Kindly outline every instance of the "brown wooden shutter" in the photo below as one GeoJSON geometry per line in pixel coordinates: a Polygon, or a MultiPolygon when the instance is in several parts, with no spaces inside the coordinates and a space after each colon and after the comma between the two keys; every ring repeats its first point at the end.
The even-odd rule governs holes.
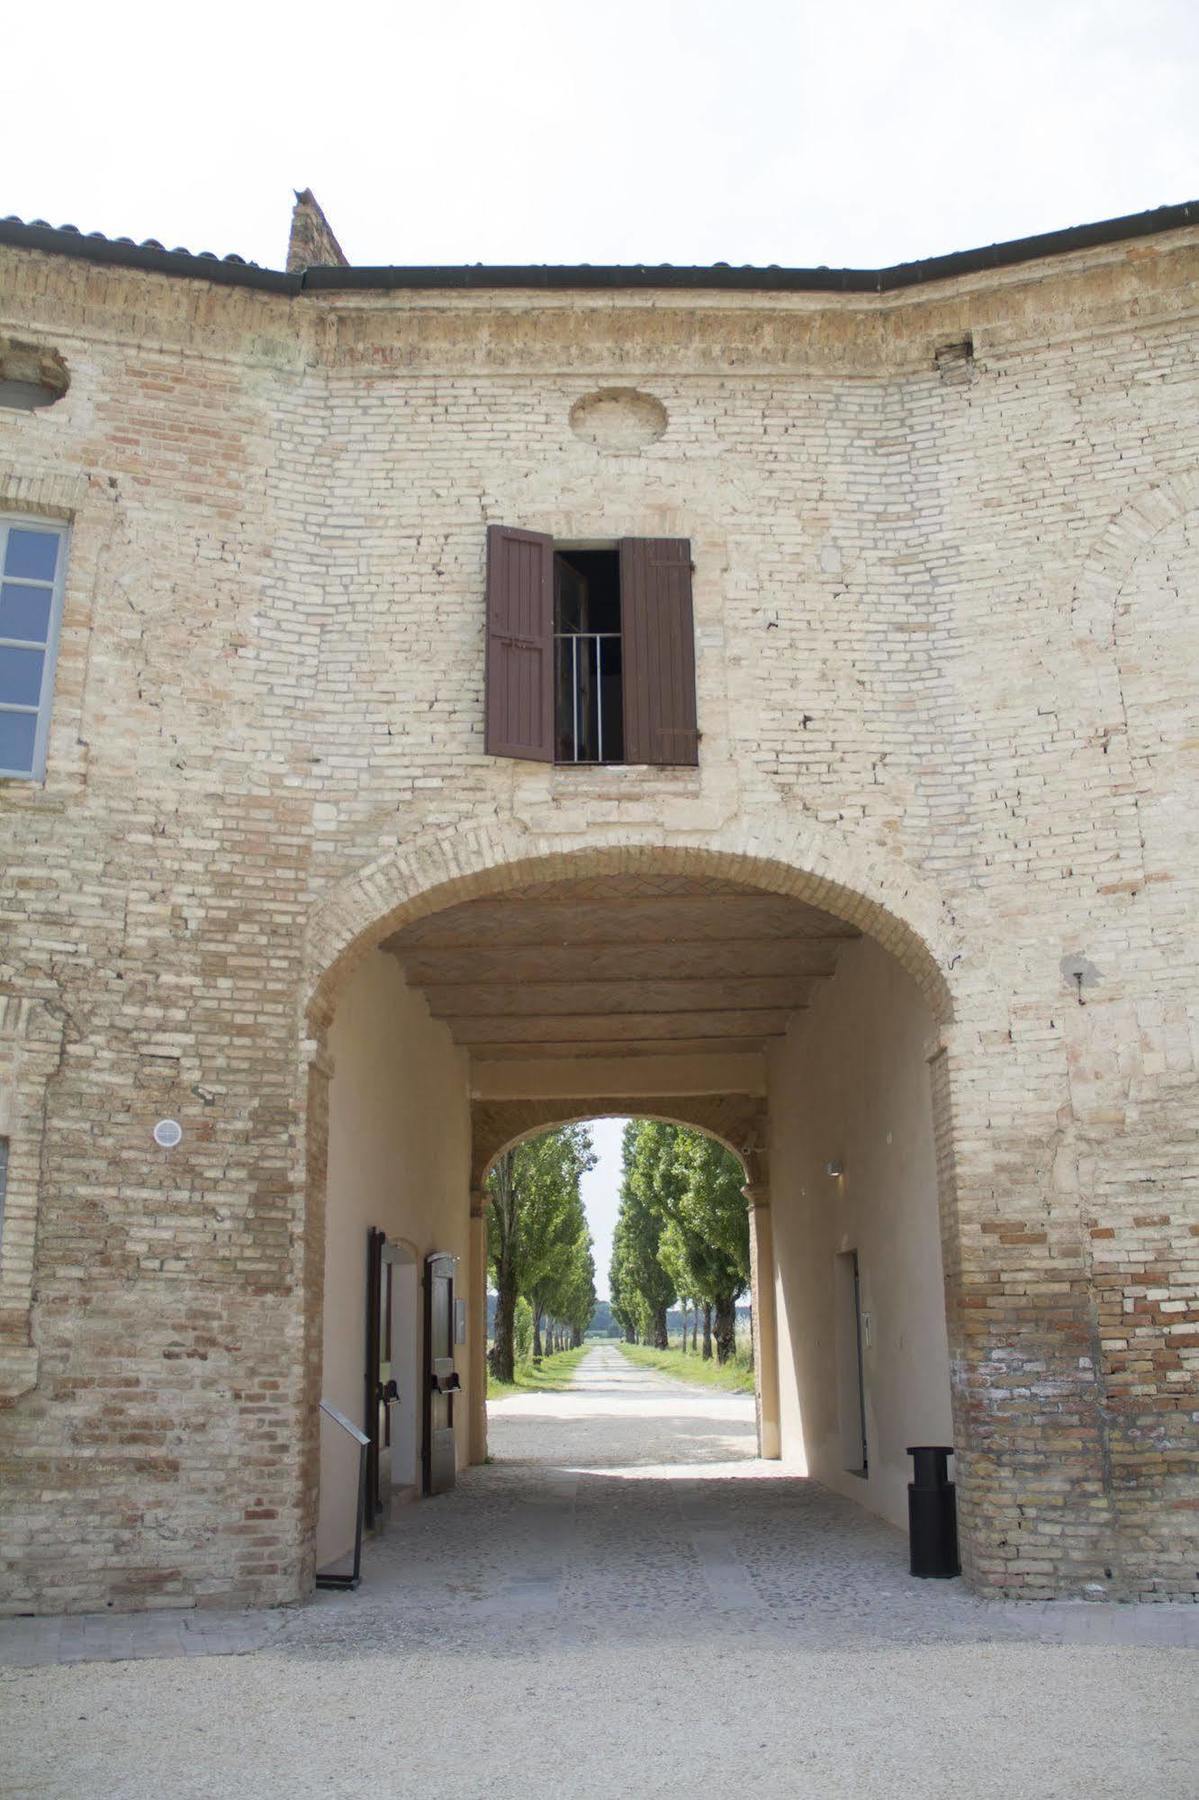
{"type": "Polygon", "coordinates": [[[488,754],[551,762],[554,750],[553,585],[553,546],[547,535],[493,525],[488,529],[485,748],[488,754]]]}
{"type": "Polygon", "coordinates": [[[690,542],[676,539],[624,539],[620,547],[620,562],[625,762],[661,765],[696,765],[698,748],[690,542]]]}

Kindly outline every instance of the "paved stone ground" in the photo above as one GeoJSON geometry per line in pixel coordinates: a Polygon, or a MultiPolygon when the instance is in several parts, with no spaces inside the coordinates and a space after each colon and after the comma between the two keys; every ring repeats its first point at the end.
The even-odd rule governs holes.
{"type": "Polygon", "coordinates": [[[912,1581],[901,1534],[811,1483],[753,1459],[753,1401],[652,1376],[607,1348],[591,1353],[568,1394],[519,1396],[492,1407],[492,1466],[469,1472],[452,1495],[404,1509],[369,1554],[362,1589],[268,1615],[161,1614],[115,1620],[13,1621],[0,1627],[0,1661],[84,1663],[88,1666],[4,1669],[2,1794],[13,1797],[176,1797],[403,1794],[516,1797],[677,1794],[681,1785],[750,1784],[758,1795],[957,1796],[1125,1796],[1131,1787],[1189,1799],[1196,1791],[1195,1681],[1199,1607],[1000,1606],[975,1600],[957,1583],[912,1581]]]}

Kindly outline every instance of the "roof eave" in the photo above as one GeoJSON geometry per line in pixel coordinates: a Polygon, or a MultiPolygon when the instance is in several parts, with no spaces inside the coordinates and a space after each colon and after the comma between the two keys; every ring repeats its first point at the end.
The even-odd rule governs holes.
{"type": "Polygon", "coordinates": [[[881,269],[645,265],[312,267],[290,273],[205,255],[198,256],[37,225],[0,220],[0,244],[175,277],[293,296],[316,293],[417,289],[472,290],[683,290],[881,294],[1162,234],[1199,224],[1199,200],[881,269]]]}

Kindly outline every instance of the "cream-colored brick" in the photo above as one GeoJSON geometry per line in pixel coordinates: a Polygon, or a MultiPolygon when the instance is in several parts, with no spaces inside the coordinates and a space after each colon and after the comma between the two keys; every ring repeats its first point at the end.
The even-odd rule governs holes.
{"type": "Polygon", "coordinates": [[[1125,1593],[1192,1592],[1193,1364],[1181,1365],[1179,1308],[1195,1294],[1196,831],[1199,491],[1194,462],[1199,235],[1193,229],[879,295],[413,291],[270,295],[0,247],[3,330],[62,352],[72,381],[64,399],[36,415],[0,411],[0,507],[72,521],[66,607],[45,786],[5,783],[0,990],[42,1023],[0,1039],[13,1097],[13,1183],[0,1277],[5,1505],[23,1551],[2,1603],[12,1609],[289,1600],[309,1579],[312,1530],[302,1383],[314,1309],[308,1071],[352,965],[407,918],[538,877],[651,868],[731,876],[835,911],[877,937],[916,979],[943,1033],[937,1142],[956,1227],[949,1319],[975,1581],[1026,1595],[1077,1590],[1117,1547],[1125,1593]],[[573,538],[678,533],[694,544],[701,762],[698,772],[553,772],[485,757],[482,732],[484,526],[497,520],[573,538]],[[665,409],[665,430],[638,448],[576,437],[571,409],[602,388],[637,388],[665,409]],[[187,1158],[153,1157],[147,1131],[164,1114],[184,1122],[187,1158]],[[1045,1230],[1045,1246],[998,1245],[993,1221],[1045,1230]],[[934,354],[970,331],[976,358],[959,369],[934,354]],[[1098,972],[1081,990],[1061,967],[1077,954],[1098,972]]]}

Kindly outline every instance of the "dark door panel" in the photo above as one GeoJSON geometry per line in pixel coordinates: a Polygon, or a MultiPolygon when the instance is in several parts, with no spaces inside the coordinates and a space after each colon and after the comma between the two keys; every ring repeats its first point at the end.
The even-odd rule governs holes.
{"type": "Polygon", "coordinates": [[[456,1259],[447,1253],[433,1253],[426,1258],[424,1358],[425,1410],[422,1455],[423,1488],[426,1494],[442,1493],[454,1487],[456,1468],[454,1429],[454,1400],[460,1384],[454,1364],[454,1276],[456,1259]]]}
{"type": "Polygon", "coordinates": [[[364,1525],[369,1529],[381,1529],[390,1517],[393,1479],[391,1461],[392,1439],[392,1408],[399,1396],[393,1361],[393,1329],[394,1267],[398,1252],[381,1230],[368,1229],[364,1430],[368,1439],[364,1525]]]}

